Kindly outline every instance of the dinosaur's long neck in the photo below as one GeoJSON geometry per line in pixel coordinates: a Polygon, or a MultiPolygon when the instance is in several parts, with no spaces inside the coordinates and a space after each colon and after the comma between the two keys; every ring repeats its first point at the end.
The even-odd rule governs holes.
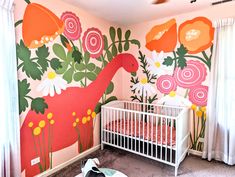
{"type": "Polygon", "coordinates": [[[91,84],[90,83],[86,89],[88,90],[88,94],[90,95],[85,95],[89,97],[93,103],[97,103],[104,93],[111,81],[115,74],[122,65],[122,57],[116,56],[111,62],[107,64],[105,68],[100,72],[95,81],[94,80],[91,84]]]}

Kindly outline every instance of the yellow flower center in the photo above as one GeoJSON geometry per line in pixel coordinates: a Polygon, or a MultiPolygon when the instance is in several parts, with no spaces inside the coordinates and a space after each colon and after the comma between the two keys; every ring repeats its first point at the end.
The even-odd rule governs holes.
{"type": "Polygon", "coordinates": [[[87,115],[91,115],[92,112],[91,109],[88,109],[87,111],[87,115]]]}
{"type": "Polygon", "coordinates": [[[91,117],[89,115],[87,118],[87,121],[90,121],[91,117]]]}
{"type": "Polygon", "coordinates": [[[41,128],[40,127],[36,127],[35,129],[34,127],[33,133],[36,137],[37,136],[41,133],[41,128]]]}
{"type": "Polygon", "coordinates": [[[171,91],[169,94],[170,97],[175,97],[176,95],[175,91],[171,91]]]}
{"type": "Polygon", "coordinates": [[[201,107],[201,111],[204,112],[206,112],[206,107],[204,106],[205,107],[201,107]]]}
{"type": "Polygon", "coordinates": [[[72,116],[76,116],[76,112],[72,112],[72,116]]]}
{"type": "Polygon", "coordinates": [[[48,113],[47,116],[48,119],[50,119],[54,116],[53,115],[52,113],[48,113]]]}
{"type": "Polygon", "coordinates": [[[33,122],[30,122],[28,125],[28,127],[32,128],[33,126],[33,122]]]}
{"type": "Polygon", "coordinates": [[[86,124],[87,120],[86,117],[83,117],[82,119],[82,123],[85,124],[86,124]]]}
{"type": "Polygon", "coordinates": [[[39,127],[42,128],[46,127],[45,126],[45,121],[43,120],[42,119],[39,123],[39,127]]]}
{"type": "Polygon", "coordinates": [[[92,115],[91,115],[93,119],[96,117],[96,112],[92,112],[92,115]]]}
{"type": "Polygon", "coordinates": [[[148,78],[143,78],[140,80],[141,84],[146,84],[148,82],[147,79],[148,78]]]}
{"type": "Polygon", "coordinates": [[[56,77],[56,73],[54,72],[49,72],[47,76],[49,80],[50,79],[54,79],[56,77]]]}
{"type": "Polygon", "coordinates": [[[73,127],[76,127],[77,123],[75,122],[73,122],[73,127]]]}
{"type": "Polygon", "coordinates": [[[155,66],[156,68],[160,68],[161,64],[160,62],[155,62],[155,66]]]}
{"type": "Polygon", "coordinates": [[[79,121],[79,118],[76,118],[76,123],[80,122],[79,121]]]}
{"type": "Polygon", "coordinates": [[[50,124],[52,125],[56,122],[54,120],[50,120],[50,124]]]}
{"type": "Polygon", "coordinates": [[[196,114],[198,117],[202,117],[202,111],[197,111],[196,114]]]}

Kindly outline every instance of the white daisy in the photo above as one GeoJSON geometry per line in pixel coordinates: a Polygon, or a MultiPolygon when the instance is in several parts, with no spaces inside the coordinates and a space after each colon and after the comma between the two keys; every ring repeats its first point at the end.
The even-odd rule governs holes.
{"type": "Polygon", "coordinates": [[[159,100],[158,101],[157,103],[159,104],[163,104],[171,106],[185,106],[190,107],[192,104],[189,100],[183,97],[178,95],[173,91],[172,90],[169,94],[163,97],[159,100]]]}
{"type": "Polygon", "coordinates": [[[47,78],[40,83],[37,88],[37,91],[42,92],[44,97],[45,96],[46,96],[50,94],[51,97],[53,97],[56,91],[57,94],[61,94],[61,90],[65,90],[66,88],[66,86],[67,82],[63,79],[62,78],[57,76],[55,72],[50,72],[47,74],[47,78]]]}
{"type": "Polygon", "coordinates": [[[148,82],[147,78],[145,77],[143,78],[142,78],[139,80],[141,81],[133,85],[131,89],[137,91],[135,92],[141,96],[145,96],[144,97],[146,96],[153,95],[156,91],[154,87],[149,83],[148,82]]]}
{"type": "Polygon", "coordinates": [[[163,65],[164,60],[165,56],[164,58],[164,53],[162,50],[158,55],[156,51],[152,51],[152,58],[147,58],[147,63],[148,61],[149,65],[147,68],[152,74],[157,75],[159,76],[167,73],[170,74],[173,72],[173,68],[170,66],[163,65]]]}

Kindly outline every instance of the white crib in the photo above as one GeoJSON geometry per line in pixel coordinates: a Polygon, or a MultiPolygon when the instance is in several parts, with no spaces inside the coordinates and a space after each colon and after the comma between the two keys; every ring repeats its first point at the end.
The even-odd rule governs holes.
{"type": "Polygon", "coordinates": [[[114,101],[102,106],[101,115],[101,149],[103,149],[105,144],[125,150],[154,160],[168,164],[175,167],[175,177],[177,174],[179,165],[184,158],[188,151],[189,147],[188,136],[189,138],[189,128],[188,124],[189,116],[189,109],[185,107],[175,107],[162,105],[150,104],[126,101],[114,101]]]}

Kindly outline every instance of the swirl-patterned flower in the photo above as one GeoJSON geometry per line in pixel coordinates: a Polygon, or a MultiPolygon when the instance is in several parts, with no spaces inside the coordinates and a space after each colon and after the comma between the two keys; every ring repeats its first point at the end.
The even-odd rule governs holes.
{"type": "Polygon", "coordinates": [[[102,34],[100,30],[96,28],[89,28],[84,34],[82,39],[83,43],[82,42],[83,50],[89,52],[91,57],[93,58],[97,58],[102,54],[104,47],[104,42],[102,34]]]}
{"type": "Polygon", "coordinates": [[[160,76],[157,80],[157,84],[156,82],[157,88],[161,93],[168,94],[172,91],[175,91],[177,87],[174,77],[173,77],[169,75],[164,75],[160,76]]]}
{"type": "Polygon", "coordinates": [[[191,88],[189,92],[189,100],[194,104],[198,106],[206,106],[207,104],[208,88],[209,87],[201,85],[194,88],[191,88]]]}
{"type": "Polygon", "coordinates": [[[187,61],[187,67],[183,68],[185,69],[176,68],[174,72],[174,77],[176,82],[178,86],[185,88],[193,88],[196,86],[201,85],[202,82],[205,81],[207,75],[207,71],[205,65],[198,61],[189,60],[191,61],[187,61]]]}
{"type": "Polygon", "coordinates": [[[72,40],[78,40],[80,38],[82,30],[81,25],[79,18],[79,17],[76,16],[76,14],[66,11],[68,12],[65,12],[61,15],[61,19],[64,23],[65,26],[63,34],[69,39],[72,40]]]}

